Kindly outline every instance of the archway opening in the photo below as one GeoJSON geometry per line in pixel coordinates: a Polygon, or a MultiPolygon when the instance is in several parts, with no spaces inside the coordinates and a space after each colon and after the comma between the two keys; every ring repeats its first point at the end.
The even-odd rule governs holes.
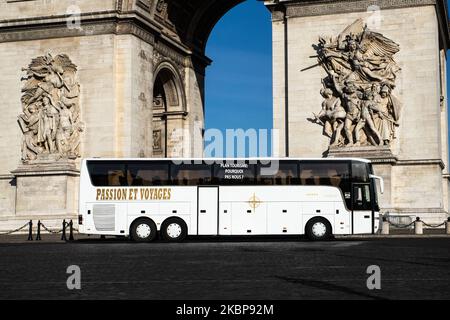
{"type": "Polygon", "coordinates": [[[246,1],[231,10],[216,24],[207,42],[206,53],[214,62],[206,69],[205,96],[205,155],[214,157],[229,156],[245,157],[252,156],[271,156],[271,131],[273,127],[272,68],[272,29],[270,13],[260,1],[246,1]],[[217,143],[214,138],[208,141],[208,133],[211,129],[222,134],[222,152],[218,152],[215,148],[207,147],[212,143],[217,143]],[[240,129],[246,133],[245,140],[245,148],[237,148],[242,138],[232,137],[231,132],[240,129]],[[256,132],[258,146],[255,150],[253,138],[256,132]],[[231,145],[235,146],[233,150],[229,150],[231,145]]]}
{"type": "Polygon", "coordinates": [[[160,65],[156,70],[153,91],[153,116],[152,120],[153,124],[153,157],[161,158],[174,156],[173,146],[170,139],[173,131],[183,127],[183,117],[186,108],[185,103],[184,93],[179,76],[169,63],[165,63],[160,65]]]}

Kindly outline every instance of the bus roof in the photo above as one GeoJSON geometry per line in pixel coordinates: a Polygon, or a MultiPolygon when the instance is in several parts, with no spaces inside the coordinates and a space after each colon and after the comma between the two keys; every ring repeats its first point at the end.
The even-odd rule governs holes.
{"type": "Polygon", "coordinates": [[[367,159],[361,158],[282,158],[264,157],[258,158],[254,157],[250,158],[99,158],[95,157],[93,158],[85,158],[82,160],[89,161],[120,161],[118,160],[127,161],[172,161],[176,162],[199,161],[217,162],[230,161],[281,161],[285,160],[304,161],[357,161],[367,163],[371,163],[371,161],[367,159]]]}

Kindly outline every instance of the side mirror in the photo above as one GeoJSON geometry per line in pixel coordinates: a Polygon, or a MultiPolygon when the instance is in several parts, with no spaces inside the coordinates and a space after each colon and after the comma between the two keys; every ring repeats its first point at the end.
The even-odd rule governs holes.
{"type": "Polygon", "coordinates": [[[380,193],[383,194],[384,192],[384,181],[382,177],[373,175],[372,174],[368,176],[372,179],[375,179],[379,181],[380,187],[380,193]]]}

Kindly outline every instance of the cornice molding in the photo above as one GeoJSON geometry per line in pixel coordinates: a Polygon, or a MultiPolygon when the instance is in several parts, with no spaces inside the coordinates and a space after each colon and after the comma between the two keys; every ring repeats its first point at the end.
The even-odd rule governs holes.
{"type": "Polygon", "coordinates": [[[192,66],[187,57],[195,58],[205,66],[209,64],[210,60],[205,56],[191,49],[177,39],[173,39],[162,32],[163,27],[147,17],[136,11],[129,11],[120,13],[116,11],[99,12],[80,14],[80,22],[81,28],[68,28],[67,23],[68,15],[52,16],[47,16],[36,18],[6,20],[0,21],[0,43],[11,42],[74,37],[111,34],[116,35],[131,34],[150,44],[154,45],[157,51],[162,51],[173,59],[187,67],[192,66]]]}
{"type": "Polygon", "coordinates": [[[306,1],[298,2],[292,1],[286,3],[286,15],[289,17],[300,17],[333,14],[356,12],[365,12],[370,6],[375,5],[379,6],[382,9],[391,9],[422,6],[436,5],[438,0],[349,0],[319,0],[315,1],[306,1]]]}

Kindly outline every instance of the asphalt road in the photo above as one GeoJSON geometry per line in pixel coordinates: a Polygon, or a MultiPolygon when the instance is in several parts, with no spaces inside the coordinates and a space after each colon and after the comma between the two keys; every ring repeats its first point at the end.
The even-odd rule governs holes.
{"type": "Polygon", "coordinates": [[[118,240],[103,241],[91,240],[82,240],[71,243],[0,243],[0,299],[204,299],[450,299],[450,238],[432,238],[428,239],[389,239],[345,240],[316,243],[291,239],[260,239],[254,240],[238,239],[232,240],[194,239],[178,244],[159,243],[141,244],[118,240]],[[66,281],[69,276],[66,272],[69,265],[78,265],[81,271],[81,290],[67,290],[66,281]],[[369,276],[366,272],[369,265],[378,265],[381,270],[381,290],[368,290],[366,283],[369,276]]]}

